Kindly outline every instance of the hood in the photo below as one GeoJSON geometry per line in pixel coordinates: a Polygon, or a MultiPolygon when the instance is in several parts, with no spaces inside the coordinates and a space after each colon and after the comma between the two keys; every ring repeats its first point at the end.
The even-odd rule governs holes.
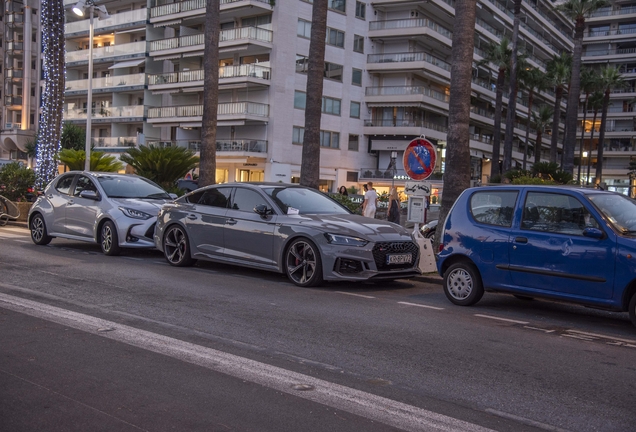
{"type": "Polygon", "coordinates": [[[154,199],[124,198],[112,198],[110,199],[114,206],[120,206],[137,210],[156,216],[163,205],[164,204],[172,200],[154,199]]]}
{"type": "Polygon", "coordinates": [[[358,215],[350,214],[328,215],[306,215],[300,215],[288,216],[291,224],[310,227],[328,233],[347,235],[357,237],[362,237],[367,240],[375,242],[384,241],[405,241],[412,240],[411,233],[402,227],[384,220],[372,219],[358,215]]]}

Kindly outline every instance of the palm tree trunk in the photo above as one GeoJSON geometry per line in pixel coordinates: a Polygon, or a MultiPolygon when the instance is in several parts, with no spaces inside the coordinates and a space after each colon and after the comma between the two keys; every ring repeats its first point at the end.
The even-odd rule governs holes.
{"type": "Polygon", "coordinates": [[[535,161],[534,163],[535,165],[540,163],[541,155],[542,135],[542,131],[538,130],[537,133],[537,137],[535,145],[535,161]]]}
{"type": "Polygon", "coordinates": [[[556,90],[555,94],[556,99],[553,117],[552,130],[551,142],[550,153],[550,162],[556,163],[557,159],[559,128],[560,112],[561,102],[563,90],[560,86],[556,90]]]}
{"type": "Polygon", "coordinates": [[[305,126],[302,153],[300,184],[309,187],[318,189],[319,185],[320,165],[320,130],[323,87],[326,28],[328,0],[314,0],[312,10],[312,22],[309,52],[307,84],[305,115],[305,126]]]}
{"type": "Polygon", "coordinates": [[[528,99],[528,118],[525,136],[525,148],[523,158],[523,162],[522,169],[525,170],[527,169],[527,159],[528,147],[530,127],[531,123],[532,107],[534,95],[534,89],[530,89],[528,99]]]}
{"type": "Polygon", "coordinates": [[[594,125],[597,117],[598,111],[596,108],[594,111],[592,126],[590,142],[588,154],[587,167],[587,172],[586,185],[590,185],[590,177],[591,161],[591,157],[593,142],[593,140],[595,129],[594,125]]]}
{"type": "Polygon", "coordinates": [[[583,17],[576,20],[574,36],[574,45],[572,61],[571,75],[568,98],[565,126],[564,153],[562,170],[569,173],[573,173],[574,152],[576,140],[576,125],[578,114],[578,108],[580,100],[580,78],[582,50],[582,43],[585,21],[583,17]]]}
{"type": "Polygon", "coordinates": [[[516,113],[516,104],[518,84],[518,57],[517,50],[519,34],[521,0],[514,0],[514,7],[513,30],[512,43],[511,64],[509,93],[508,104],[508,109],[506,123],[503,162],[503,171],[504,173],[510,170],[512,166],[512,155],[514,128],[516,113]]]}
{"type": "Polygon", "coordinates": [[[579,154],[579,160],[577,177],[579,186],[581,183],[581,170],[583,158],[584,144],[585,128],[585,124],[587,112],[587,104],[589,96],[589,93],[586,93],[584,103],[584,114],[582,124],[582,130],[580,143],[579,154]]]}
{"type": "MultiPolygon", "coordinates": [[[[442,195],[439,220],[444,221],[450,209],[463,190],[470,186],[470,160],[469,137],[470,104],[466,103],[465,96],[471,94],[472,68],[474,45],[474,35],[467,31],[458,31],[453,33],[451,60],[451,73],[449,111],[446,160],[446,169],[444,175],[444,194],[442,195]]],[[[455,7],[455,24],[458,28],[471,29],[475,27],[476,13],[476,0],[456,0],[455,7]]],[[[441,229],[436,231],[434,243],[436,248],[440,241],[441,229]]]]}
{"type": "Polygon", "coordinates": [[[206,0],[205,30],[204,34],[205,44],[204,67],[204,93],[199,172],[199,186],[206,186],[216,183],[216,140],[218,104],[219,60],[220,0],[206,0]]]}
{"type": "Polygon", "coordinates": [[[496,102],[494,123],[493,142],[493,152],[491,164],[491,179],[500,175],[499,163],[501,140],[501,127],[502,107],[503,89],[505,82],[505,70],[500,68],[498,75],[496,89],[496,102]]]}
{"type": "Polygon", "coordinates": [[[603,158],[605,129],[607,120],[607,114],[610,96],[610,88],[606,88],[602,107],[601,126],[600,124],[599,140],[597,154],[597,160],[596,175],[595,184],[597,185],[602,182],[603,158]]]}

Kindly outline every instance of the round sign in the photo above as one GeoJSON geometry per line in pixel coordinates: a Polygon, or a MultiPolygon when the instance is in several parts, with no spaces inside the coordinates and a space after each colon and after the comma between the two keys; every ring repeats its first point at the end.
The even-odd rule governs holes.
{"type": "Polygon", "coordinates": [[[432,173],[436,164],[436,147],[429,141],[422,138],[417,138],[411,141],[404,152],[403,163],[406,173],[412,180],[423,180],[429,177],[432,173]]]}

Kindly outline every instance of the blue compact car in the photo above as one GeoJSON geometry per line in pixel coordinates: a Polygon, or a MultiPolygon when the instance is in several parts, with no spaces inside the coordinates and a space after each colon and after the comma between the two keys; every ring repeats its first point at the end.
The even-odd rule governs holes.
{"type": "Polygon", "coordinates": [[[439,273],[444,277],[444,293],[453,304],[468,306],[478,302],[485,291],[504,292],[527,298],[544,297],[617,311],[628,311],[632,323],[636,326],[636,201],[618,193],[575,187],[538,186],[502,186],[468,188],[457,199],[444,223],[437,265],[439,273]]]}

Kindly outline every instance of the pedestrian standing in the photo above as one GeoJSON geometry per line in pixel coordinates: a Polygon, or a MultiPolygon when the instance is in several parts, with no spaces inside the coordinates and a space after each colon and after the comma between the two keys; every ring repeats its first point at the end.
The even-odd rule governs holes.
{"type": "Polygon", "coordinates": [[[363,209],[363,216],[371,218],[375,218],[378,197],[377,193],[373,188],[373,183],[368,181],[367,186],[367,191],[364,196],[363,209]]]}
{"type": "Polygon", "coordinates": [[[339,188],[339,194],[343,195],[344,196],[348,196],[348,192],[345,186],[344,185],[339,188]]]}
{"type": "Polygon", "coordinates": [[[392,188],[389,196],[388,211],[387,220],[396,224],[400,224],[400,203],[396,188],[392,188]]]}

